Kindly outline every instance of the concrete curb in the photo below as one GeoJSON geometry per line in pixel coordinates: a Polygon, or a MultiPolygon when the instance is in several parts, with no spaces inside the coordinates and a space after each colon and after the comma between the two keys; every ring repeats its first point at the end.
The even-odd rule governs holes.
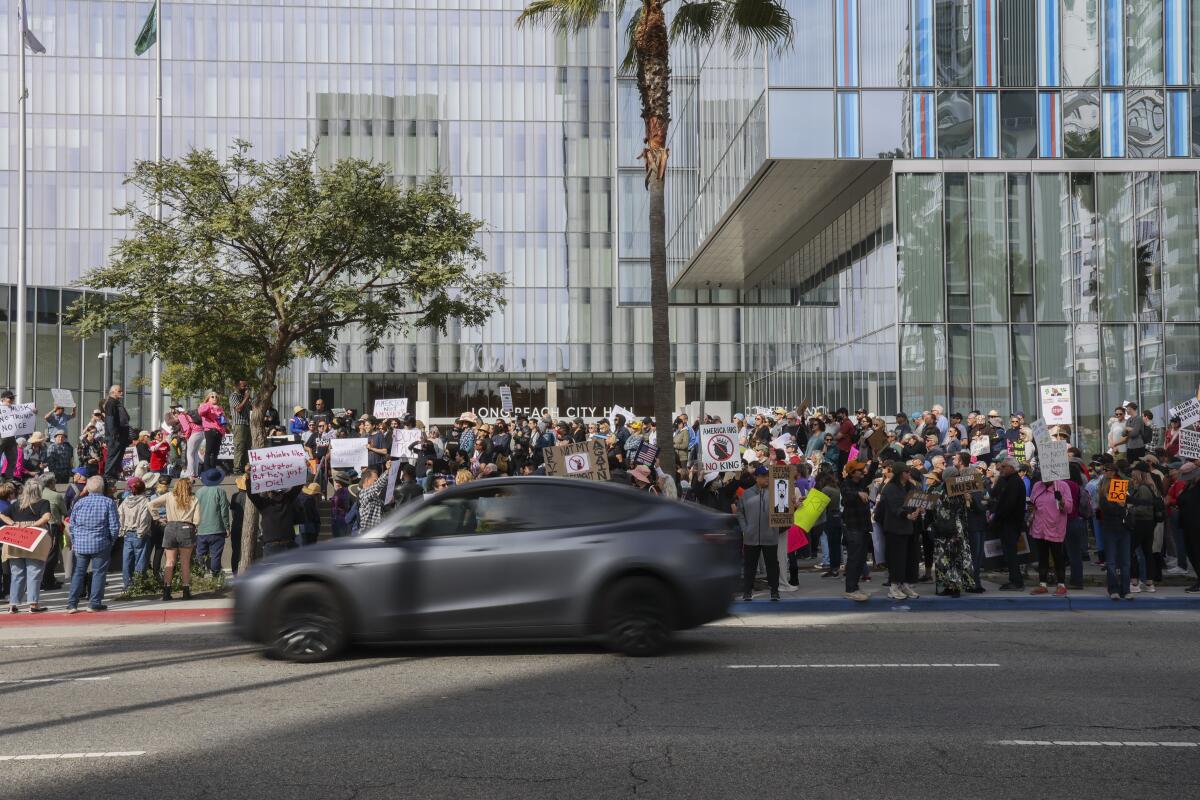
{"type": "Polygon", "coordinates": [[[200,607],[187,609],[121,610],[116,609],[100,612],[89,613],[81,610],[79,614],[66,614],[63,609],[55,609],[43,614],[32,614],[24,612],[17,614],[0,616],[0,630],[5,628],[71,625],[112,624],[212,623],[229,621],[232,617],[232,609],[220,607],[200,607]]]}
{"type": "Polygon", "coordinates": [[[1183,597],[1139,596],[1133,601],[1112,601],[1106,596],[1068,596],[1061,598],[1046,596],[1017,595],[988,597],[973,595],[954,599],[931,595],[915,600],[893,601],[885,597],[873,597],[866,602],[861,603],[843,598],[784,598],[777,602],[770,602],[766,597],[749,602],[737,601],[731,607],[731,613],[739,615],[789,613],[869,612],[889,611],[924,612],[1030,611],[1139,610],[1181,610],[1200,611],[1200,595],[1183,597]]]}

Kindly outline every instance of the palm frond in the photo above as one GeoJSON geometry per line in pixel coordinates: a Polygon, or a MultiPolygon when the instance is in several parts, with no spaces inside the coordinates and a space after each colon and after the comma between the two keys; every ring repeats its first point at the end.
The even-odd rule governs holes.
{"type": "MultiPolygon", "coordinates": [[[[544,25],[555,31],[571,34],[578,33],[592,25],[602,13],[612,6],[611,0],[530,0],[517,19],[518,27],[528,24],[544,25]]],[[[619,5],[623,5],[625,0],[615,0],[619,5]]]]}
{"type": "Polygon", "coordinates": [[[674,11],[670,29],[671,40],[699,46],[718,39],[731,49],[734,55],[739,57],[764,46],[782,50],[793,42],[793,19],[781,0],[695,0],[682,2],[674,11]]]}
{"type": "MultiPolygon", "coordinates": [[[[631,16],[625,32],[626,52],[620,64],[620,72],[627,73],[631,71],[636,67],[637,59],[633,41],[634,39],[634,33],[640,21],[643,7],[639,6],[631,16]]],[[[624,6],[624,0],[621,0],[621,5],[624,6]]]]}

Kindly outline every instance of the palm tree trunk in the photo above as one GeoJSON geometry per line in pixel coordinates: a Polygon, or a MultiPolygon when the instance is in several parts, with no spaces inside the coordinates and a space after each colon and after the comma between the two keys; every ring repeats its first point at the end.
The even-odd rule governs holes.
{"type": "Polygon", "coordinates": [[[672,424],[675,407],[674,376],[672,371],[665,221],[665,180],[669,152],[666,146],[670,117],[670,91],[669,42],[662,0],[643,0],[642,13],[633,35],[633,44],[637,55],[638,85],[645,128],[645,145],[642,155],[646,172],[646,183],[649,193],[650,293],[652,324],[652,345],[654,414],[661,467],[670,476],[674,476],[676,463],[672,435],[672,424]]]}

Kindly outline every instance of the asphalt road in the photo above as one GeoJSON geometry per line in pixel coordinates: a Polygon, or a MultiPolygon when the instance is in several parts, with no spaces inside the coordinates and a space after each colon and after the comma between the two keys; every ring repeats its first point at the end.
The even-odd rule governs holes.
{"type": "Polygon", "coordinates": [[[856,619],[752,617],[684,634],[674,655],[649,661],[617,657],[587,645],[359,650],[341,662],[305,667],[269,661],[216,625],[0,630],[0,796],[6,800],[68,798],[284,798],[498,798],[629,797],[678,798],[1190,797],[1200,783],[1200,653],[1194,612],[1114,612],[1004,615],[898,615],[856,619]]]}

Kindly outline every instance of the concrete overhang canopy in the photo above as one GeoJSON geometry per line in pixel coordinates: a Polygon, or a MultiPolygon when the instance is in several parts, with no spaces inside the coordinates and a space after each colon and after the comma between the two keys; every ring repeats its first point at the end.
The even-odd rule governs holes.
{"type": "Polygon", "coordinates": [[[701,244],[671,285],[676,288],[704,288],[721,284],[723,288],[752,288],[771,274],[792,253],[889,177],[891,170],[891,160],[774,160],[766,162],[701,244]]]}

